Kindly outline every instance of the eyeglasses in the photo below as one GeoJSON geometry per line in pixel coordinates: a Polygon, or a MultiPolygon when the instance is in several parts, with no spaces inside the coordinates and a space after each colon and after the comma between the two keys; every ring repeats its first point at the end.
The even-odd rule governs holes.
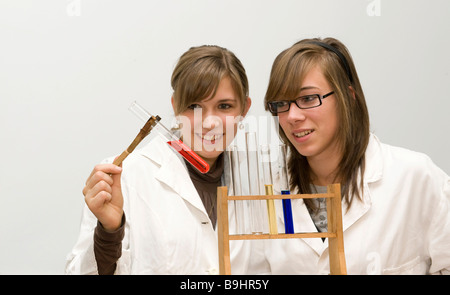
{"type": "Polygon", "coordinates": [[[289,111],[291,103],[295,103],[298,108],[303,109],[308,109],[317,107],[321,105],[323,99],[335,93],[332,91],[324,95],[315,94],[303,96],[299,97],[294,100],[285,100],[268,102],[267,105],[269,110],[272,114],[276,114],[289,111]]]}

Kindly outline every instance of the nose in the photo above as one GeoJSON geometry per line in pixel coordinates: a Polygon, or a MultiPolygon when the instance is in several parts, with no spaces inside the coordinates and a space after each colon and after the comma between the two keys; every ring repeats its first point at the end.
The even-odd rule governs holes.
{"type": "Polygon", "coordinates": [[[221,118],[218,116],[212,113],[205,113],[204,115],[203,122],[202,124],[203,128],[212,129],[217,128],[215,127],[221,126],[221,118]]]}
{"type": "Polygon", "coordinates": [[[306,114],[304,109],[301,109],[296,106],[295,103],[292,103],[287,114],[287,121],[291,123],[294,123],[298,121],[304,121],[306,118],[306,114]]]}

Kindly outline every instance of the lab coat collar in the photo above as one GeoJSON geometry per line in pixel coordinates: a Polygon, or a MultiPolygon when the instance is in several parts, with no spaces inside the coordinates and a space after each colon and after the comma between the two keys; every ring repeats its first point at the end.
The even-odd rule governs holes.
{"type": "MultiPolygon", "coordinates": [[[[352,225],[370,210],[372,202],[370,191],[370,184],[376,182],[382,178],[383,163],[381,155],[381,144],[378,138],[373,134],[371,133],[365,155],[365,165],[364,180],[363,182],[364,186],[362,200],[358,199],[354,199],[350,208],[348,206],[344,201],[342,204],[343,214],[343,228],[344,232],[352,225]]],[[[358,175],[358,184],[360,179],[361,175],[358,175]]]]}
{"type": "Polygon", "coordinates": [[[203,204],[190,178],[182,156],[177,153],[160,137],[156,137],[145,147],[141,150],[141,154],[159,166],[159,170],[155,174],[155,178],[166,185],[173,190],[182,198],[201,211],[207,216],[207,214],[203,204]]]}
{"type": "Polygon", "coordinates": [[[377,136],[371,133],[365,155],[366,165],[364,177],[364,183],[372,183],[377,181],[382,178],[383,166],[381,144],[377,136]]]}
{"type": "MultiPolygon", "coordinates": [[[[345,202],[342,203],[343,215],[343,225],[344,237],[345,235],[345,231],[370,210],[372,202],[369,186],[370,183],[374,183],[382,178],[383,164],[381,154],[381,144],[378,139],[374,134],[371,134],[365,156],[366,162],[366,166],[364,176],[364,190],[362,200],[356,199],[352,202],[352,205],[349,210],[345,202]]],[[[300,212],[295,216],[294,225],[296,232],[318,232],[311,218],[307,208],[303,200],[292,200],[294,208],[299,208],[300,212]]],[[[315,238],[303,239],[320,257],[328,246],[328,240],[322,241],[321,239],[315,238]]]]}

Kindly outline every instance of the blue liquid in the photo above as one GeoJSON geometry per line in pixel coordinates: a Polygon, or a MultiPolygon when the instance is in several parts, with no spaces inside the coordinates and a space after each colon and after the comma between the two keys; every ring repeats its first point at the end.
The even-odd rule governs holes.
{"type": "MultiPolygon", "coordinates": [[[[292,214],[292,210],[291,199],[283,199],[282,201],[284,217],[285,233],[288,234],[293,234],[294,232],[293,219],[292,214]]],[[[287,195],[291,194],[289,190],[282,190],[281,193],[283,195],[287,195]]]]}

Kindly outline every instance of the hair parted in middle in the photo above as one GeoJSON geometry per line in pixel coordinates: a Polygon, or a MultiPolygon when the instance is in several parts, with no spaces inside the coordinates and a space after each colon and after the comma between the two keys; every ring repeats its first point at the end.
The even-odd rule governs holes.
{"type": "Polygon", "coordinates": [[[249,93],[248,81],[245,70],[241,62],[232,52],[225,48],[214,45],[204,45],[191,48],[182,55],[174,69],[171,80],[171,85],[174,91],[173,96],[174,101],[175,115],[177,115],[184,111],[193,103],[198,102],[210,96],[214,96],[220,82],[223,78],[228,77],[230,78],[233,88],[236,93],[241,104],[242,110],[244,110],[246,105],[246,99],[249,93]]]}

